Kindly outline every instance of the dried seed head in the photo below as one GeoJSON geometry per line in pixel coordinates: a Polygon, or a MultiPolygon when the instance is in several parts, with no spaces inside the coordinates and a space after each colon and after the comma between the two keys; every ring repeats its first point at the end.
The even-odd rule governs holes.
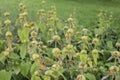
{"type": "Polygon", "coordinates": [[[51,38],[55,41],[59,41],[61,39],[60,36],[56,35],[55,35],[51,38]]]}
{"type": "Polygon", "coordinates": [[[6,37],[12,37],[12,33],[9,31],[6,32],[6,37]]]}
{"type": "Polygon", "coordinates": [[[95,50],[92,50],[92,54],[98,54],[98,50],[97,49],[93,49],[95,50]]]}
{"type": "Polygon", "coordinates": [[[4,15],[5,17],[10,16],[10,13],[9,12],[5,12],[4,15]]]}
{"type": "Polygon", "coordinates": [[[85,50],[81,50],[81,52],[79,53],[83,54],[87,54],[87,51],[85,50]]]}
{"type": "Polygon", "coordinates": [[[85,76],[83,75],[78,75],[77,78],[77,80],[86,80],[85,76]]]}
{"type": "Polygon", "coordinates": [[[35,60],[39,58],[40,57],[39,54],[33,54],[32,57],[33,60],[35,60]]]}
{"type": "Polygon", "coordinates": [[[5,26],[6,25],[10,25],[11,23],[12,22],[8,19],[4,21],[5,26]]]}
{"type": "Polygon", "coordinates": [[[61,52],[59,48],[54,48],[52,51],[53,54],[60,54],[60,52],[61,52]]]}

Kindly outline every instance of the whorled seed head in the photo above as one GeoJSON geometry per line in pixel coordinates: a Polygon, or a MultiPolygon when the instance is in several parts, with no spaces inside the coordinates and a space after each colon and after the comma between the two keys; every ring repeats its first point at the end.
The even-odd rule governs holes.
{"type": "Polygon", "coordinates": [[[97,49],[93,49],[92,52],[92,54],[98,54],[98,50],[97,49]]]}
{"type": "Polygon", "coordinates": [[[119,57],[120,53],[119,51],[114,51],[111,53],[112,57],[117,58],[115,57],[119,57]]]}
{"type": "Polygon", "coordinates": [[[78,75],[76,80],[86,80],[85,76],[83,75],[78,75]]]}
{"type": "Polygon", "coordinates": [[[81,39],[83,41],[87,41],[88,40],[88,36],[82,36],[81,39]]]}
{"type": "Polygon", "coordinates": [[[118,41],[115,46],[118,47],[120,47],[120,43],[118,41]]]}
{"type": "Polygon", "coordinates": [[[45,75],[49,76],[52,75],[53,71],[51,70],[47,70],[46,72],[45,70],[45,75]]]}
{"type": "Polygon", "coordinates": [[[57,41],[61,40],[60,36],[56,35],[55,35],[51,38],[55,41],[57,41]]]}
{"type": "Polygon", "coordinates": [[[68,18],[67,21],[69,22],[73,22],[75,20],[72,18],[68,18]]]}
{"type": "Polygon", "coordinates": [[[10,13],[9,12],[5,12],[4,15],[5,17],[10,16],[10,13]]]}
{"type": "Polygon", "coordinates": [[[6,25],[10,25],[11,23],[12,22],[8,19],[4,21],[5,26],[6,25]]]}
{"type": "Polygon", "coordinates": [[[113,75],[116,75],[117,72],[119,72],[119,67],[115,66],[111,66],[109,70],[111,71],[109,72],[113,75]]]}
{"type": "Polygon", "coordinates": [[[81,52],[79,53],[83,54],[87,54],[87,51],[85,50],[81,50],[81,52]]]}
{"type": "Polygon", "coordinates": [[[99,39],[98,38],[94,38],[92,41],[93,44],[95,44],[99,43],[99,39]]]}
{"type": "Polygon", "coordinates": [[[35,52],[32,56],[32,59],[35,60],[39,58],[40,57],[39,54],[35,54],[35,52]]]}
{"type": "Polygon", "coordinates": [[[71,28],[67,30],[68,35],[69,34],[73,34],[74,30],[71,28]]]}
{"type": "Polygon", "coordinates": [[[54,48],[52,51],[53,54],[60,54],[60,52],[61,52],[59,48],[54,48]]]}
{"type": "Polygon", "coordinates": [[[12,37],[12,33],[9,31],[7,31],[5,35],[7,37],[12,37]]]}

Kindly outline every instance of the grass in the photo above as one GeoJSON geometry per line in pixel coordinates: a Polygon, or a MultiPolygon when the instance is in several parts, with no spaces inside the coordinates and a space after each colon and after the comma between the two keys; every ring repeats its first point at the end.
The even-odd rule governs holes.
{"type": "MultiPolygon", "coordinates": [[[[71,13],[72,13],[75,8],[76,10],[76,16],[79,21],[79,23],[85,26],[86,27],[90,27],[88,28],[95,26],[96,24],[97,18],[97,14],[98,14],[100,9],[107,10],[109,12],[113,12],[113,16],[116,17],[117,17],[116,24],[115,22],[114,26],[118,26],[120,25],[118,21],[119,21],[120,17],[120,9],[119,11],[120,6],[120,4],[119,0],[118,2],[113,0],[114,1],[106,0],[46,0],[48,5],[46,6],[51,6],[49,5],[55,4],[57,8],[57,12],[59,17],[65,19],[67,19],[71,13]]],[[[25,0],[9,0],[11,1],[5,0],[0,0],[0,20],[4,20],[4,16],[3,18],[2,16],[5,11],[9,11],[11,14],[11,19],[15,20],[15,17],[17,17],[18,11],[18,5],[20,2],[24,2],[27,5],[29,13],[29,16],[32,16],[28,18],[31,20],[36,20],[37,16],[36,15],[38,9],[39,11],[40,5],[40,1],[42,0],[29,0],[31,1],[25,0]]]]}

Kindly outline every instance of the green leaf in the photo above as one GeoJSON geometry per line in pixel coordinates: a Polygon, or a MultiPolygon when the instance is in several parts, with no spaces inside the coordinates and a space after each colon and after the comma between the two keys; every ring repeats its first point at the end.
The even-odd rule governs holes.
{"type": "Polygon", "coordinates": [[[24,27],[23,31],[24,35],[24,39],[25,41],[29,41],[29,36],[30,28],[26,27],[24,27]]]}
{"type": "Polygon", "coordinates": [[[24,35],[22,29],[18,29],[17,33],[18,31],[18,35],[22,43],[24,40],[24,35]]]}
{"type": "Polygon", "coordinates": [[[36,63],[33,63],[30,70],[31,75],[32,75],[36,72],[35,71],[39,70],[38,65],[37,67],[36,63]]]}
{"type": "Polygon", "coordinates": [[[41,23],[40,22],[39,27],[43,34],[44,33],[46,32],[46,25],[41,23]]]}
{"type": "Polygon", "coordinates": [[[20,55],[22,59],[24,59],[26,55],[26,44],[22,44],[20,47],[20,55]]]}
{"type": "Polygon", "coordinates": [[[33,75],[31,78],[31,80],[41,80],[40,77],[33,75]]]}
{"type": "Polygon", "coordinates": [[[14,69],[15,74],[19,74],[20,70],[20,67],[19,66],[15,66],[14,69]]]}
{"type": "Polygon", "coordinates": [[[111,49],[113,49],[113,46],[112,41],[107,41],[107,46],[111,49]]]}
{"type": "Polygon", "coordinates": [[[91,74],[92,73],[89,73],[85,74],[85,75],[88,80],[96,80],[96,79],[95,75],[91,74]]]}
{"type": "Polygon", "coordinates": [[[22,62],[20,66],[21,72],[21,73],[23,76],[27,76],[28,72],[29,71],[31,66],[31,62],[22,62]]]}
{"type": "Polygon", "coordinates": [[[0,63],[1,61],[4,65],[4,62],[6,58],[2,52],[0,55],[0,63]]]}
{"type": "Polygon", "coordinates": [[[12,75],[12,72],[8,72],[4,70],[1,70],[0,73],[0,80],[10,80],[12,75]]]}
{"type": "Polygon", "coordinates": [[[80,56],[80,60],[85,63],[86,63],[87,59],[87,54],[81,54],[80,56]]]}

